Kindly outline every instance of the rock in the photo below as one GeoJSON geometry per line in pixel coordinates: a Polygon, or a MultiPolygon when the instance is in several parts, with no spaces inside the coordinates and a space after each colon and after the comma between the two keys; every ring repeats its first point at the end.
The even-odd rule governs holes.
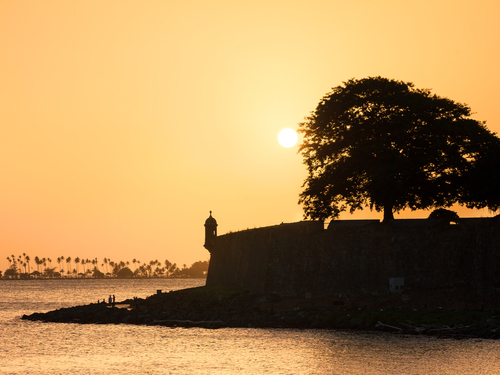
{"type": "Polygon", "coordinates": [[[472,335],[489,338],[500,338],[500,320],[487,311],[476,311],[472,313],[450,310],[437,310],[421,312],[413,310],[379,308],[358,310],[357,308],[343,309],[329,304],[322,306],[317,302],[313,306],[310,299],[290,299],[282,298],[278,300],[273,296],[254,295],[240,291],[213,292],[210,288],[202,287],[155,295],[141,301],[139,308],[127,309],[128,305],[119,304],[122,308],[117,307],[111,308],[102,304],[93,304],[60,309],[44,313],[34,313],[30,315],[23,315],[22,320],[87,324],[133,324],[217,328],[221,327],[306,328],[382,330],[409,334],[428,334],[446,336],[463,337],[472,335]],[[410,320],[413,324],[399,325],[410,320]],[[390,326],[397,327],[398,330],[386,328],[390,326]],[[378,320],[384,324],[376,326],[378,320]]]}

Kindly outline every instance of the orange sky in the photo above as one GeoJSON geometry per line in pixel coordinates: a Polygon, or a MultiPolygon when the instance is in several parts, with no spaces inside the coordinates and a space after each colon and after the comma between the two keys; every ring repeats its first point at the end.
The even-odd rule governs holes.
{"type": "MultiPolygon", "coordinates": [[[[500,3],[496,1],[273,1],[211,1],[101,1],[2,1],[0,5],[0,270],[8,268],[7,255],[27,253],[31,258],[64,256],[120,260],[166,260],[188,264],[209,258],[204,246],[204,223],[210,209],[219,223],[219,233],[301,220],[302,210],[297,203],[306,171],[296,147],[285,149],[277,143],[278,132],[285,127],[295,128],[315,107],[322,96],[347,79],[378,75],[413,82],[420,88],[430,88],[437,94],[470,105],[478,120],[486,120],[491,131],[500,132],[498,102],[500,51],[498,47],[500,3]]],[[[491,212],[457,210],[461,216],[491,216],[491,212]]],[[[355,218],[382,217],[365,209],[355,218]]],[[[427,217],[429,212],[421,211],[402,216],[427,217]]]]}

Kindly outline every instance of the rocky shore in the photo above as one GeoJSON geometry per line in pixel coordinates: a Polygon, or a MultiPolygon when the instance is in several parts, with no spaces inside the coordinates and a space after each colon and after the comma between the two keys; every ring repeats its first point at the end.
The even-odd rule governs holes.
{"type": "Polygon", "coordinates": [[[24,315],[21,319],[35,321],[89,324],[124,324],[157,325],[173,327],[199,327],[210,328],[233,327],[322,329],[343,329],[369,331],[383,331],[401,334],[420,334],[454,338],[479,338],[500,339],[500,311],[487,311],[439,309],[419,309],[390,306],[386,304],[381,307],[355,307],[346,303],[345,299],[338,297],[306,298],[286,298],[275,295],[263,295],[251,294],[233,285],[215,285],[156,294],[144,299],[129,299],[113,305],[99,303],[60,309],[44,313],[34,313],[30,315],[24,315]]]}

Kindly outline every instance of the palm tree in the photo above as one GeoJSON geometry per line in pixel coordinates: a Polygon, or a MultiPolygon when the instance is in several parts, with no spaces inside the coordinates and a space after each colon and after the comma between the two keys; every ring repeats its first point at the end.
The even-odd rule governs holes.
{"type": "Polygon", "coordinates": [[[27,274],[28,273],[27,277],[29,278],[30,276],[30,257],[27,255],[25,255],[25,260],[28,266],[28,270],[27,274]]]}
{"type": "Polygon", "coordinates": [[[68,275],[72,272],[70,271],[71,265],[71,259],[72,261],[71,257],[67,257],[66,259],[67,267],[67,273],[68,275]]]}
{"type": "Polygon", "coordinates": [[[147,276],[146,267],[145,269],[146,265],[144,264],[143,264],[138,267],[137,274],[141,276],[141,277],[145,277],[147,276]]]}
{"type": "Polygon", "coordinates": [[[29,256],[27,256],[25,252],[23,252],[24,262],[25,274],[27,273],[27,276],[29,279],[29,256]],[[28,272],[27,272],[26,271],[26,267],[28,267],[28,272]]]}
{"type": "Polygon", "coordinates": [[[174,263],[170,266],[169,270],[169,274],[172,276],[178,269],[177,265],[175,264],[177,263],[174,263]]]}
{"type": "Polygon", "coordinates": [[[35,256],[34,260],[37,266],[37,271],[40,272],[39,269],[39,265],[41,264],[40,259],[38,256],[35,256]]]}
{"type": "Polygon", "coordinates": [[[167,278],[170,274],[170,268],[172,265],[172,264],[169,260],[165,260],[165,264],[166,274],[167,278]]]}
{"type": "Polygon", "coordinates": [[[74,260],[76,268],[76,273],[78,278],[79,269],[80,259],[79,257],[78,257],[77,256],[74,260]]]}
{"type": "MultiPolygon", "coordinates": [[[[89,260],[88,257],[85,261],[87,265],[94,265],[95,264],[95,260],[93,259],[94,260],[89,260]]],[[[88,270],[92,269],[91,268],[91,266],[88,266],[87,269],[88,270]]]]}
{"type": "Polygon", "coordinates": [[[52,278],[54,277],[55,268],[53,268],[49,267],[44,270],[44,274],[43,275],[47,277],[52,278]]]}
{"type": "Polygon", "coordinates": [[[114,262],[109,262],[109,263],[113,268],[112,273],[113,275],[117,275],[120,270],[125,267],[125,263],[122,261],[116,263],[114,262]]]}

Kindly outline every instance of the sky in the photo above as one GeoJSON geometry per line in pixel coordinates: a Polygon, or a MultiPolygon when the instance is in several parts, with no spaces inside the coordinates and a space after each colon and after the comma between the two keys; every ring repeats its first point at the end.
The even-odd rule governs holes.
{"type": "MultiPolygon", "coordinates": [[[[297,129],[300,122],[314,110],[320,99],[334,87],[350,79],[377,76],[413,82],[414,86],[471,106],[475,118],[485,122],[491,131],[500,132],[498,101],[500,50],[498,46],[500,1],[437,1],[235,0],[47,1],[0,0],[0,271],[8,268],[7,256],[23,254],[53,259],[61,256],[147,262],[167,259],[180,265],[210,258],[204,247],[204,223],[211,210],[221,233],[302,220],[303,212],[298,200],[307,172],[297,147],[281,148],[276,137],[283,128],[297,129]]],[[[489,217],[494,212],[456,208],[461,217],[489,217]]],[[[382,214],[366,209],[353,215],[345,214],[341,218],[382,218],[382,214]]],[[[396,218],[429,216],[429,211],[401,212],[396,218]]]]}

